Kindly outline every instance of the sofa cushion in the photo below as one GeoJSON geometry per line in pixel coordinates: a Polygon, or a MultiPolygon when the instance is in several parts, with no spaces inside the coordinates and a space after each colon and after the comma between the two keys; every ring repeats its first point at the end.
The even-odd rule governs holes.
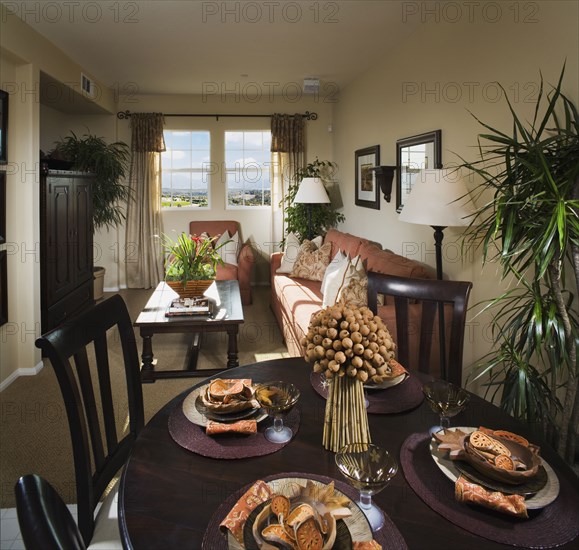
{"type": "Polygon", "coordinates": [[[217,267],[216,278],[218,280],[238,280],[238,266],[230,263],[226,263],[217,267]]]}
{"type": "Polygon", "coordinates": [[[282,307],[293,321],[293,325],[298,339],[306,334],[312,314],[320,310],[322,303],[321,286],[319,282],[309,280],[300,278],[293,278],[283,275],[276,275],[274,282],[276,295],[281,303],[282,307]]]}
{"type": "Polygon", "coordinates": [[[310,240],[305,240],[302,244],[290,276],[316,281],[322,281],[326,269],[330,262],[331,244],[327,243],[318,248],[310,240]]]}
{"type": "Polygon", "coordinates": [[[346,233],[341,232],[335,229],[330,229],[327,233],[324,239],[324,243],[331,243],[332,248],[331,257],[333,258],[339,250],[353,258],[359,254],[360,247],[364,244],[368,244],[369,240],[346,233]]]}
{"type": "Polygon", "coordinates": [[[432,274],[422,266],[416,262],[412,260],[382,249],[378,246],[369,242],[360,247],[360,255],[367,260],[365,261],[366,271],[370,271],[409,278],[424,278],[428,279],[432,278],[432,274]]]}

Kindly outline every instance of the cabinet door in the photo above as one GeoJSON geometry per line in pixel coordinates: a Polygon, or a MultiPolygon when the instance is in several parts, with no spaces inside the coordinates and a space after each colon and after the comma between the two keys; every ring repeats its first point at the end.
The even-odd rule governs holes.
{"type": "Polygon", "coordinates": [[[87,178],[74,178],[74,228],[75,233],[74,244],[74,275],[78,284],[93,279],[93,239],[91,205],[92,198],[91,191],[91,180],[87,178]]]}
{"type": "Polygon", "coordinates": [[[75,235],[74,218],[72,214],[73,208],[74,194],[72,180],[68,178],[49,178],[47,183],[48,187],[47,191],[46,246],[45,268],[46,272],[46,296],[48,305],[66,296],[76,285],[76,277],[74,271],[74,249],[72,245],[75,235]]]}

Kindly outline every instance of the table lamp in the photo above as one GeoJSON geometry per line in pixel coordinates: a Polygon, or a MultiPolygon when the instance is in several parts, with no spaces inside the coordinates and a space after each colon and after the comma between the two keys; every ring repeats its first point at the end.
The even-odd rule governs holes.
{"type": "Polygon", "coordinates": [[[475,209],[467,188],[461,178],[457,177],[452,179],[448,177],[448,171],[435,169],[421,171],[417,176],[416,180],[399,216],[399,220],[410,223],[425,225],[430,225],[434,230],[437,278],[443,279],[442,264],[442,250],[443,230],[447,227],[453,227],[468,226],[475,215],[475,209]]]}
{"type": "Polygon", "coordinates": [[[327,192],[321,179],[314,177],[308,177],[301,180],[300,185],[293,202],[295,204],[305,204],[307,208],[308,228],[308,235],[307,237],[310,241],[313,237],[312,232],[312,204],[326,204],[331,202],[327,192]]]}

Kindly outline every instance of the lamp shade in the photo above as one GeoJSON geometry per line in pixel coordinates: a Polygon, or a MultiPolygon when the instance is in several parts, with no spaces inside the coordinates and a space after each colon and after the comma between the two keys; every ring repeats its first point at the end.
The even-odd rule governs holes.
{"type": "Polygon", "coordinates": [[[330,199],[322,181],[321,178],[309,177],[307,178],[303,178],[300,185],[293,202],[296,203],[308,203],[313,204],[330,203],[330,199]]]}
{"type": "Polygon", "coordinates": [[[399,216],[399,220],[405,222],[432,226],[447,227],[457,227],[469,225],[474,217],[475,213],[475,206],[463,181],[459,178],[449,178],[445,170],[424,170],[419,173],[399,216]]]}

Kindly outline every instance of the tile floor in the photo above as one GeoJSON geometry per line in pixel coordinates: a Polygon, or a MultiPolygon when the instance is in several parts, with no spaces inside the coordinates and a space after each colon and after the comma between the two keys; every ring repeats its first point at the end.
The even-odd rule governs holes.
{"type": "MultiPolygon", "coordinates": [[[[8,508],[6,509],[0,509],[0,550],[25,550],[25,547],[21,537],[15,508],[8,508]]],[[[76,504],[68,505],[68,506],[75,520],[77,516],[76,504]]]]}

